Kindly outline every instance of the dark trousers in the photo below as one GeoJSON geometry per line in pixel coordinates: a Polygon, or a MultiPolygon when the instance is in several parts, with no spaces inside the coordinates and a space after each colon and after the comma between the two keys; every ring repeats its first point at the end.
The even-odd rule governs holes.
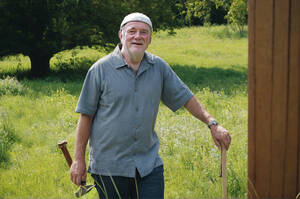
{"type": "Polygon", "coordinates": [[[136,169],[136,177],[132,178],[119,176],[107,176],[92,174],[93,179],[94,177],[96,187],[99,195],[100,199],[155,199],[164,199],[164,176],[163,174],[164,170],[162,165],[158,167],[154,168],[152,172],[148,175],[144,177],[140,176],[136,169]]]}

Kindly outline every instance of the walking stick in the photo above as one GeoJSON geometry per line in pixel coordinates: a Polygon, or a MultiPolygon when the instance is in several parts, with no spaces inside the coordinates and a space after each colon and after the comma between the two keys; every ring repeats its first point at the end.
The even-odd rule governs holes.
{"type": "Polygon", "coordinates": [[[226,166],[226,152],[227,152],[225,147],[222,143],[221,148],[221,173],[220,177],[222,177],[222,199],[227,199],[227,183],[226,166]]]}

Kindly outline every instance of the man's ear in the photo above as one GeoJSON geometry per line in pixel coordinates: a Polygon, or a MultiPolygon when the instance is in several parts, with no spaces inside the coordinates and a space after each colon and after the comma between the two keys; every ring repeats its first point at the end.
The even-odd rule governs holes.
{"type": "Polygon", "coordinates": [[[119,30],[118,35],[121,42],[122,39],[122,30],[119,30]]]}

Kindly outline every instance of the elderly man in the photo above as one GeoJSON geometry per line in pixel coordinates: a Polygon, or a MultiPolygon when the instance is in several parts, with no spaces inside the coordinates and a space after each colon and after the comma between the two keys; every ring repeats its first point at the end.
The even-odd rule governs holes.
{"type": "Polygon", "coordinates": [[[151,42],[152,28],[152,22],[146,15],[139,13],[131,13],[125,17],[120,26],[119,37],[121,42],[112,53],[98,60],[90,69],[87,74],[75,112],[81,113],[77,129],[74,160],[70,170],[71,179],[76,185],[80,185],[81,181],[86,178],[85,150],[88,140],[90,145],[89,164],[88,170],[93,176],[100,198],[164,198],[164,190],[163,162],[158,153],[159,149],[159,141],[154,128],[160,102],[161,101],[174,112],[183,106],[194,116],[209,126],[214,142],[220,148],[222,144],[228,149],[231,139],[227,130],[220,126],[216,121],[204,108],[193,95],[187,86],[179,79],[166,62],[156,56],[145,51],[151,42]]]}

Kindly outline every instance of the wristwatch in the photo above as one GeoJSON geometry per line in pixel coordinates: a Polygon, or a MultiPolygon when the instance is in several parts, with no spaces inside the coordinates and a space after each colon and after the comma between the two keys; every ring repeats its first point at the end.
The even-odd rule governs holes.
{"type": "Polygon", "coordinates": [[[211,127],[211,126],[216,125],[218,125],[218,122],[215,120],[213,120],[209,122],[207,126],[208,126],[209,130],[211,127]]]}

